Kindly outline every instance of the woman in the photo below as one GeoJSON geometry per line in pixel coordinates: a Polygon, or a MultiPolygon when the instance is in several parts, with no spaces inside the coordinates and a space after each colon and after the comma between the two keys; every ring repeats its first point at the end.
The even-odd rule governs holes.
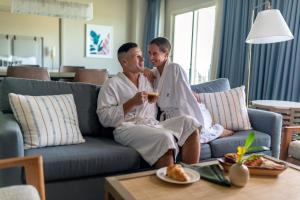
{"type": "Polygon", "coordinates": [[[187,115],[194,117],[202,126],[201,133],[201,143],[206,143],[219,137],[230,135],[232,135],[232,131],[224,129],[221,125],[217,124],[212,125],[212,119],[210,114],[204,104],[198,102],[191,89],[185,72],[181,66],[175,63],[171,63],[169,59],[171,48],[170,42],[166,38],[158,37],[151,41],[148,47],[149,58],[154,67],[152,71],[153,76],[156,77],[153,84],[159,94],[158,105],[163,112],[161,118],[167,119],[178,116],[187,115]]]}

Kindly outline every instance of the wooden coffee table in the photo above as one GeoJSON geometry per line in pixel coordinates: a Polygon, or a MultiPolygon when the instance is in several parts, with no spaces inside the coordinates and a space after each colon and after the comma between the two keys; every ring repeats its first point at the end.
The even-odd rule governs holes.
{"type": "MultiPolygon", "coordinates": [[[[106,178],[105,191],[105,199],[109,200],[113,199],[118,200],[124,199],[125,200],[178,200],[188,199],[191,200],[204,200],[208,199],[212,200],[216,199],[229,200],[243,199],[248,200],[261,200],[270,199],[274,200],[291,199],[300,199],[300,168],[294,165],[290,165],[290,167],[277,177],[256,176],[252,176],[245,187],[241,188],[233,186],[229,187],[225,187],[202,180],[198,182],[188,185],[180,185],[168,183],[161,180],[155,175],[155,170],[111,177],[106,178]]],[[[206,165],[216,163],[217,161],[201,163],[198,165],[206,165]]]]}

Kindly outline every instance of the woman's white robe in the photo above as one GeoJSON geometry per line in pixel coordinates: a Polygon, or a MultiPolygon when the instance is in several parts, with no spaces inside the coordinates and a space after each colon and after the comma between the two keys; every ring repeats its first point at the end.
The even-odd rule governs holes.
{"type": "Polygon", "coordinates": [[[224,129],[221,125],[217,124],[212,125],[212,120],[211,116],[209,112],[206,108],[204,104],[198,102],[193,93],[188,82],[187,76],[185,72],[181,66],[175,63],[167,62],[161,76],[157,68],[152,69],[156,78],[154,82],[154,88],[159,94],[158,105],[161,109],[166,119],[170,118],[184,115],[188,115],[195,118],[202,126],[201,133],[201,143],[206,143],[217,138],[222,134],[224,129]]]}
{"type": "Polygon", "coordinates": [[[157,108],[155,103],[149,103],[146,101],[143,105],[137,106],[124,115],[123,104],[133,97],[136,93],[141,91],[152,92],[153,90],[152,86],[149,81],[145,78],[143,74],[140,74],[139,79],[139,84],[138,88],[122,73],[118,73],[117,75],[105,82],[105,84],[101,87],[98,99],[97,112],[99,119],[103,126],[108,127],[115,127],[114,134],[114,139],[123,145],[130,146],[138,151],[144,159],[151,165],[152,165],[170,149],[175,149],[175,158],[178,153],[179,147],[183,145],[188,137],[199,127],[197,121],[192,118],[184,116],[173,118],[162,122],[156,121],[157,108]]]}

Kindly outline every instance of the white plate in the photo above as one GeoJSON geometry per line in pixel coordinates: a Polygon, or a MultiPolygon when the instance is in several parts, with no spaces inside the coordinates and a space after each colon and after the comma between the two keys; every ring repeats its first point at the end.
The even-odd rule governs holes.
{"type": "Polygon", "coordinates": [[[165,167],[158,169],[156,172],[157,177],[164,181],[171,183],[180,184],[190,184],[199,181],[200,177],[199,173],[197,171],[187,168],[183,168],[186,173],[189,177],[189,180],[185,182],[178,181],[170,178],[166,176],[166,173],[167,167],[165,167]]]}

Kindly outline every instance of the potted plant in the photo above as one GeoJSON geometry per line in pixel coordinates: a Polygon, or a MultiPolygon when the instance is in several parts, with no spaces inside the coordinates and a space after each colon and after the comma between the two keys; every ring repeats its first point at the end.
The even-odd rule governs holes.
{"type": "Polygon", "coordinates": [[[237,156],[236,163],[232,165],[229,171],[229,177],[231,181],[232,184],[241,187],[245,186],[249,179],[249,172],[248,167],[243,163],[248,159],[252,157],[250,156],[247,158],[243,157],[246,153],[258,151],[267,149],[267,148],[259,146],[255,146],[251,147],[252,144],[255,138],[255,134],[254,132],[250,132],[246,138],[244,146],[238,146],[237,149],[237,156]]]}

